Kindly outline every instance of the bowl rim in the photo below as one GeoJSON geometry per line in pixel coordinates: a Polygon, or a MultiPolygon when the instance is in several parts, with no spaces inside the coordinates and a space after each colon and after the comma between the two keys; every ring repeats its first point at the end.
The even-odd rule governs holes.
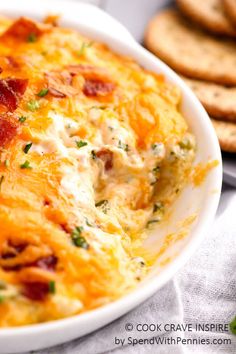
{"type": "MultiPolygon", "coordinates": [[[[80,32],[85,33],[89,36],[99,38],[100,41],[106,43],[111,47],[109,42],[113,41],[114,45],[129,53],[133,53],[132,55],[139,64],[148,63],[144,66],[154,66],[169,80],[175,83],[182,91],[186,98],[199,112],[198,116],[204,121],[204,127],[207,131],[209,136],[209,145],[211,145],[211,154],[213,158],[219,161],[218,166],[212,170],[209,177],[218,191],[214,197],[206,196],[204,207],[205,215],[204,219],[198,222],[191,234],[191,240],[184,247],[174,260],[169,263],[161,273],[148,280],[143,287],[139,286],[126,295],[106,305],[84,313],[75,315],[70,317],[43,323],[27,325],[20,327],[13,327],[0,329],[0,338],[9,339],[18,338],[24,335],[35,334],[48,334],[61,329],[65,330],[73,326],[82,325],[92,321],[96,318],[98,322],[108,318],[113,313],[110,321],[105,320],[104,325],[116,319],[143,302],[151,296],[174,276],[179,269],[188,261],[202,240],[207,230],[210,226],[214,218],[220,199],[220,192],[222,184],[222,160],[218,140],[211,124],[208,116],[201,104],[192,92],[177,74],[164,63],[136,42],[129,39],[129,43],[123,40],[118,38],[111,33],[106,33],[100,29],[94,29],[89,25],[81,24],[71,16],[71,20],[66,21],[72,23],[80,32]],[[140,59],[136,59],[137,55],[140,59]]],[[[57,3],[66,3],[66,1],[53,1],[54,5],[57,3]]],[[[93,8],[95,6],[86,4],[87,7],[93,8]]],[[[86,332],[90,334],[93,330],[86,332]]],[[[99,329],[102,325],[95,328],[99,329]]],[[[122,52],[120,49],[116,52],[122,52]]],[[[31,13],[35,10],[30,10],[31,13]]]]}

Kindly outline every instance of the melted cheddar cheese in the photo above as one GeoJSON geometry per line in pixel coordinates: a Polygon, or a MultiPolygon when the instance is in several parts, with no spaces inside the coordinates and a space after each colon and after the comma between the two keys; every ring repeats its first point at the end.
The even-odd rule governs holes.
{"type": "Polygon", "coordinates": [[[191,170],[195,148],[194,140],[179,109],[181,97],[179,89],[167,83],[162,76],[144,70],[130,58],[117,55],[104,45],[84,37],[74,30],[57,27],[50,19],[44,23],[37,23],[25,17],[14,21],[0,18],[0,146],[1,150],[0,175],[0,327],[16,326],[53,320],[77,314],[111,302],[132,290],[145,275],[150,266],[146,260],[139,257],[139,250],[146,235],[161,219],[187,181],[191,170]]]}

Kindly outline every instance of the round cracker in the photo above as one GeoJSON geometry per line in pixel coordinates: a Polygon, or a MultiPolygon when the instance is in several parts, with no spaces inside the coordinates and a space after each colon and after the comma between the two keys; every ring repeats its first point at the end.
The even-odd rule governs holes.
{"type": "Polygon", "coordinates": [[[220,145],[222,150],[227,152],[236,153],[236,124],[228,122],[225,122],[217,120],[211,119],[212,122],[219,140],[220,145]]]}
{"type": "Polygon", "coordinates": [[[233,25],[236,26],[236,0],[223,0],[223,5],[226,13],[230,20],[231,20],[233,25]]]}
{"type": "Polygon", "coordinates": [[[196,95],[208,113],[210,115],[216,118],[228,121],[236,122],[236,87],[228,87],[204,81],[196,80],[187,78],[182,76],[182,78],[186,83],[193,91],[196,95]]]}
{"type": "Polygon", "coordinates": [[[222,0],[206,0],[202,1],[192,0],[177,0],[177,4],[180,9],[190,20],[194,21],[200,25],[205,29],[217,34],[236,36],[236,30],[230,20],[226,15],[223,4],[222,5],[222,0]]]}
{"type": "Polygon", "coordinates": [[[151,21],[148,26],[145,36],[145,43],[148,49],[152,51],[170,66],[184,75],[189,77],[230,85],[236,85],[236,48],[235,41],[229,39],[217,38],[210,35],[193,26],[174,9],[167,9],[157,14],[151,21]]]}

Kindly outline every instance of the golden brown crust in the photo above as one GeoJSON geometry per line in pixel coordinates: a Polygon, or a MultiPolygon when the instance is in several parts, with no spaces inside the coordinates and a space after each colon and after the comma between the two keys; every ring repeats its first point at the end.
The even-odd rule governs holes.
{"type": "Polygon", "coordinates": [[[236,153],[236,124],[228,122],[218,121],[220,120],[211,119],[213,125],[216,131],[216,133],[218,137],[220,145],[222,150],[227,152],[236,153]]]}
{"type": "Polygon", "coordinates": [[[223,0],[223,5],[226,13],[228,17],[231,21],[234,27],[235,26],[236,28],[236,1],[234,0],[223,0]]]}
{"type": "Polygon", "coordinates": [[[148,26],[145,36],[145,43],[148,49],[153,52],[174,69],[186,76],[228,85],[236,85],[236,68],[235,64],[236,50],[235,42],[229,39],[212,37],[191,24],[179,14],[177,10],[168,9],[157,14],[151,21],[148,26]]]}
{"type": "Polygon", "coordinates": [[[229,19],[227,17],[224,10],[221,0],[205,0],[201,2],[194,0],[177,0],[177,4],[180,9],[189,19],[194,21],[200,25],[207,30],[217,34],[236,36],[236,30],[229,19]]]}
{"type": "Polygon", "coordinates": [[[182,78],[193,91],[201,102],[204,107],[210,115],[216,118],[228,121],[236,122],[236,108],[235,104],[236,100],[236,87],[229,87],[223,86],[216,84],[198,80],[190,79],[182,76],[182,78]]]}

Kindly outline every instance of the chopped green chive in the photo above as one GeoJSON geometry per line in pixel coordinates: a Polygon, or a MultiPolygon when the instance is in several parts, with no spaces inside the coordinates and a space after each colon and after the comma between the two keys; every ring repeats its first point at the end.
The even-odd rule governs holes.
{"type": "Polygon", "coordinates": [[[106,214],[109,208],[108,204],[108,200],[102,200],[98,202],[94,205],[97,207],[101,208],[102,211],[106,214]]]}
{"type": "Polygon", "coordinates": [[[151,147],[153,151],[155,156],[160,156],[162,154],[163,150],[163,144],[161,143],[155,143],[151,145],[151,147]]]}
{"type": "Polygon", "coordinates": [[[5,298],[3,295],[0,295],[0,304],[4,302],[5,298]]]}
{"type": "Polygon", "coordinates": [[[193,149],[191,148],[193,147],[191,142],[190,139],[189,140],[186,136],[184,139],[183,137],[183,140],[179,142],[180,149],[181,148],[187,150],[193,149]]]}
{"type": "Polygon", "coordinates": [[[86,240],[81,234],[82,234],[83,228],[82,226],[78,226],[80,227],[75,227],[71,234],[72,238],[72,240],[75,246],[78,247],[85,249],[89,249],[89,245],[86,240]]]}
{"type": "Polygon", "coordinates": [[[1,192],[2,184],[3,182],[5,177],[4,176],[3,174],[0,178],[0,190],[1,192]]]}
{"type": "Polygon", "coordinates": [[[56,290],[55,281],[50,281],[48,285],[49,289],[49,293],[54,294],[55,294],[56,290]]]}
{"type": "Polygon", "coordinates": [[[36,100],[31,100],[27,103],[27,107],[30,111],[34,112],[40,108],[40,105],[38,101],[36,100]]]}
{"type": "Polygon", "coordinates": [[[49,90],[48,88],[43,88],[45,89],[41,89],[38,93],[37,96],[42,97],[44,97],[48,94],[49,90]]]}
{"type": "Polygon", "coordinates": [[[23,150],[25,154],[27,154],[32,146],[32,142],[27,144],[26,144],[23,150]]]}
{"type": "Polygon", "coordinates": [[[155,173],[159,173],[160,171],[160,167],[159,166],[155,166],[157,167],[153,168],[153,172],[155,173]]]}
{"type": "Polygon", "coordinates": [[[147,227],[151,226],[153,224],[160,222],[160,219],[154,219],[156,220],[151,220],[147,222],[147,227]]]}
{"type": "Polygon", "coordinates": [[[27,39],[27,42],[32,43],[36,42],[37,41],[37,37],[35,33],[30,33],[27,39]]]}
{"type": "Polygon", "coordinates": [[[86,225],[90,227],[91,227],[95,226],[86,218],[86,225]]]}
{"type": "Polygon", "coordinates": [[[78,148],[81,148],[87,145],[88,145],[88,143],[84,141],[80,140],[81,141],[76,141],[76,144],[78,148]]]}
{"type": "Polygon", "coordinates": [[[153,213],[157,212],[158,211],[162,211],[164,207],[163,203],[161,202],[157,202],[159,203],[155,203],[153,207],[153,213]]]}
{"type": "Polygon", "coordinates": [[[129,147],[128,144],[123,143],[119,140],[118,144],[118,148],[122,149],[127,152],[129,151],[129,147]]]}
{"type": "Polygon", "coordinates": [[[233,334],[236,335],[236,315],[235,317],[231,322],[229,326],[230,326],[230,329],[233,334]]]}
{"type": "Polygon", "coordinates": [[[4,165],[7,167],[9,167],[10,163],[8,159],[7,159],[4,161],[4,165]]]}
{"type": "Polygon", "coordinates": [[[93,41],[92,41],[88,43],[82,42],[84,43],[82,43],[80,48],[78,52],[77,53],[78,56],[81,56],[85,54],[85,50],[93,45],[93,41]]]}
{"type": "Polygon", "coordinates": [[[102,200],[97,203],[94,205],[97,207],[103,206],[108,204],[108,200],[102,200]]]}
{"type": "Polygon", "coordinates": [[[24,122],[25,122],[27,118],[25,116],[21,116],[19,119],[19,122],[23,123],[24,122]]]}
{"type": "Polygon", "coordinates": [[[97,157],[96,154],[94,150],[91,151],[91,156],[94,161],[97,157]]]}
{"type": "Polygon", "coordinates": [[[23,164],[20,165],[20,168],[23,169],[32,169],[31,165],[30,167],[30,163],[27,159],[23,164]]]}

